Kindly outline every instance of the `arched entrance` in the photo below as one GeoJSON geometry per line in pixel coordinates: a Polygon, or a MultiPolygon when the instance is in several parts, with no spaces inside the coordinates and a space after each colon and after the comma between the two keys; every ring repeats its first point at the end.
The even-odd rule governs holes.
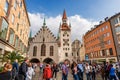
{"type": "Polygon", "coordinates": [[[39,59],[35,58],[33,58],[29,61],[32,63],[40,63],[39,59]]]}
{"type": "Polygon", "coordinates": [[[45,63],[48,63],[49,64],[54,62],[54,60],[50,58],[46,58],[42,61],[45,63]]]}

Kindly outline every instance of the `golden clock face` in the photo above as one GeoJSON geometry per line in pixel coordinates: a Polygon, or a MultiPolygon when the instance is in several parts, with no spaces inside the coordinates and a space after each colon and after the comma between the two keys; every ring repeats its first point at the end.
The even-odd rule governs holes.
{"type": "Polygon", "coordinates": [[[65,31],[64,34],[67,34],[67,31],[65,31]]]}

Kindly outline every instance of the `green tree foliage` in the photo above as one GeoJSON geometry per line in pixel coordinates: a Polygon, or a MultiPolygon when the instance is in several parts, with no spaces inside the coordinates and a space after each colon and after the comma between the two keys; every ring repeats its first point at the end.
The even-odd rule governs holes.
{"type": "Polygon", "coordinates": [[[6,61],[11,60],[11,64],[12,63],[17,59],[19,63],[23,61],[24,59],[24,58],[21,54],[17,54],[19,53],[14,51],[12,52],[8,52],[7,54],[3,55],[0,56],[0,57],[3,63],[4,62],[8,62],[6,61]]]}

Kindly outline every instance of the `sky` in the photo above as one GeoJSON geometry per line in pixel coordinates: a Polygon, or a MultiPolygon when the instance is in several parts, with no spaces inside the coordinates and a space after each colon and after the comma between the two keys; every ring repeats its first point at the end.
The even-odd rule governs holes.
{"type": "Polygon", "coordinates": [[[109,17],[119,12],[120,12],[120,0],[26,0],[26,2],[29,18],[30,18],[31,26],[32,35],[34,36],[41,27],[43,24],[43,19],[46,18],[46,22],[47,26],[48,26],[55,36],[57,36],[58,32],[59,24],[60,24],[63,12],[64,8],[65,9],[68,17],[68,23],[71,23],[72,28],[71,30],[72,36],[72,40],[79,39],[81,40],[82,36],[92,27],[95,27],[93,26],[99,23],[99,21],[105,20],[104,19],[105,17],[109,17]]]}

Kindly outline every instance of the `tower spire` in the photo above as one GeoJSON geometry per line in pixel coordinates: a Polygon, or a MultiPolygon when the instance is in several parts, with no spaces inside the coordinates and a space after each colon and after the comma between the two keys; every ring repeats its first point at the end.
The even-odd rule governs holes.
{"type": "Polygon", "coordinates": [[[62,20],[67,19],[67,17],[65,9],[64,10],[62,20]]]}

